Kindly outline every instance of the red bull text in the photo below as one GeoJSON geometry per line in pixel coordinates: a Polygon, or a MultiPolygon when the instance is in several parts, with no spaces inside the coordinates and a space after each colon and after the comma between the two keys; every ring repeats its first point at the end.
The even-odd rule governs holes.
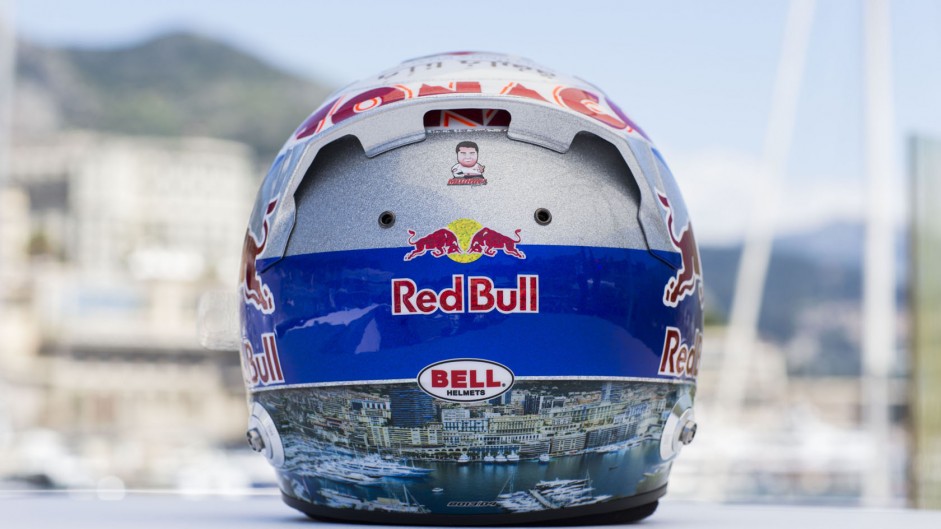
{"type": "Polygon", "coordinates": [[[437,292],[431,289],[419,289],[413,280],[405,278],[396,278],[391,281],[392,315],[425,315],[440,311],[444,313],[487,313],[495,310],[501,313],[539,313],[539,277],[535,275],[517,275],[516,287],[500,288],[496,287],[492,279],[487,277],[452,275],[452,286],[437,292]]]}
{"type": "Polygon", "coordinates": [[[266,386],[285,382],[274,333],[265,333],[261,335],[263,347],[263,352],[254,353],[251,343],[244,341],[242,345],[242,351],[244,367],[243,371],[247,385],[253,388],[259,386],[266,386]]]}
{"type": "Polygon", "coordinates": [[[691,345],[685,343],[680,328],[669,326],[666,329],[658,374],[683,378],[697,378],[702,341],[702,333],[696,332],[695,342],[691,345]]]}

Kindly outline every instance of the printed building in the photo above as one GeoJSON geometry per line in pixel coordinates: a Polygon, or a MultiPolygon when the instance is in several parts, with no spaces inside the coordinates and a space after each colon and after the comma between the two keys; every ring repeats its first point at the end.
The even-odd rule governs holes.
{"type": "Polygon", "coordinates": [[[619,424],[591,429],[586,432],[585,448],[596,448],[625,441],[631,438],[632,425],[628,423],[619,424]]]}
{"type": "Polygon", "coordinates": [[[550,455],[562,455],[566,453],[584,450],[586,441],[586,434],[582,433],[578,433],[552,438],[550,445],[550,455]]]}
{"type": "Polygon", "coordinates": [[[389,394],[391,414],[391,425],[400,428],[420,428],[435,420],[437,414],[433,398],[416,387],[398,386],[389,389],[389,394]]]}
{"type": "MultiPolygon", "coordinates": [[[[315,426],[320,440],[361,453],[386,450],[411,457],[446,460],[465,454],[477,461],[489,456],[517,454],[523,459],[534,459],[544,454],[570,455],[634,439],[662,427],[663,414],[656,411],[664,407],[651,405],[667,390],[661,385],[650,384],[631,388],[631,398],[641,401],[635,404],[613,403],[603,399],[604,392],[626,394],[629,386],[622,383],[620,388],[610,387],[602,391],[573,391],[560,394],[535,396],[527,392],[519,402],[529,399],[543,409],[539,414],[522,414],[523,407],[515,404],[509,406],[478,403],[472,406],[461,406],[436,400],[410,384],[369,387],[359,389],[345,388],[291,391],[289,397],[271,397],[268,406],[285,412],[296,419],[285,418],[284,426],[289,427],[297,421],[304,428],[315,426]]],[[[527,391],[523,382],[520,394],[527,391]]]]}

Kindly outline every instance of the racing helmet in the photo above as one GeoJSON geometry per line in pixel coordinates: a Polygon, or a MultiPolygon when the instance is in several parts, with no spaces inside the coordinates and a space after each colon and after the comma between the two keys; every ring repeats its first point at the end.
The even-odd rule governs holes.
{"type": "Polygon", "coordinates": [[[652,514],[665,491],[672,460],[696,432],[693,403],[701,350],[702,282],[699,254],[686,208],[667,164],[644,131],[595,86],[515,56],[464,51],[413,59],[349,86],[329,97],[288,139],[262,182],[245,237],[240,280],[241,361],[249,403],[248,442],[275,467],[284,502],[314,518],[385,523],[469,525],[553,522],[632,521],[652,514]]]}

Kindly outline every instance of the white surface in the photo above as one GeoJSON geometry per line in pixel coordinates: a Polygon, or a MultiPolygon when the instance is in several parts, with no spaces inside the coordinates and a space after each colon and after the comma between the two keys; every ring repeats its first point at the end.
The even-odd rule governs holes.
{"type": "MultiPolygon", "coordinates": [[[[278,495],[268,494],[221,496],[186,496],[170,493],[150,493],[130,492],[121,500],[100,500],[96,493],[0,493],[3,528],[73,529],[109,527],[158,528],[195,527],[203,528],[280,527],[297,527],[303,524],[362,529],[369,526],[313,522],[302,514],[284,505],[278,495]]],[[[854,529],[880,528],[941,528],[941,511],[887,510],[785,506],[755,506],[678,502],[665,500],[654,515],[636,526],[643,528],[694,528],[698,529],[743,527],[767,529],[784,528],[834,528],[850,527],[854,529]]]]}

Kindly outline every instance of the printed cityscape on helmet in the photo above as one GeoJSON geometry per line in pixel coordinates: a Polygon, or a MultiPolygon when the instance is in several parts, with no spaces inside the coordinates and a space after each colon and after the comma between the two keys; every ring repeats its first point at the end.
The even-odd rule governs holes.
{"type": "Polygon", "coordinates": [[[246,234],[241,275],[241,356],[249,403],[248,442],[275,466],[285,502],[313,517],[384,523],[476,525],[564,520],[639,519],[652,513],[665,490],[672,461],[696,431],[693,403],[702,344],[702,270],[690,220],[672,174],[646,134],[596,87],[516,57],[487,53],[452,53],[411,60],[334,94],[291,135],[262,183],[246,234]]]}

